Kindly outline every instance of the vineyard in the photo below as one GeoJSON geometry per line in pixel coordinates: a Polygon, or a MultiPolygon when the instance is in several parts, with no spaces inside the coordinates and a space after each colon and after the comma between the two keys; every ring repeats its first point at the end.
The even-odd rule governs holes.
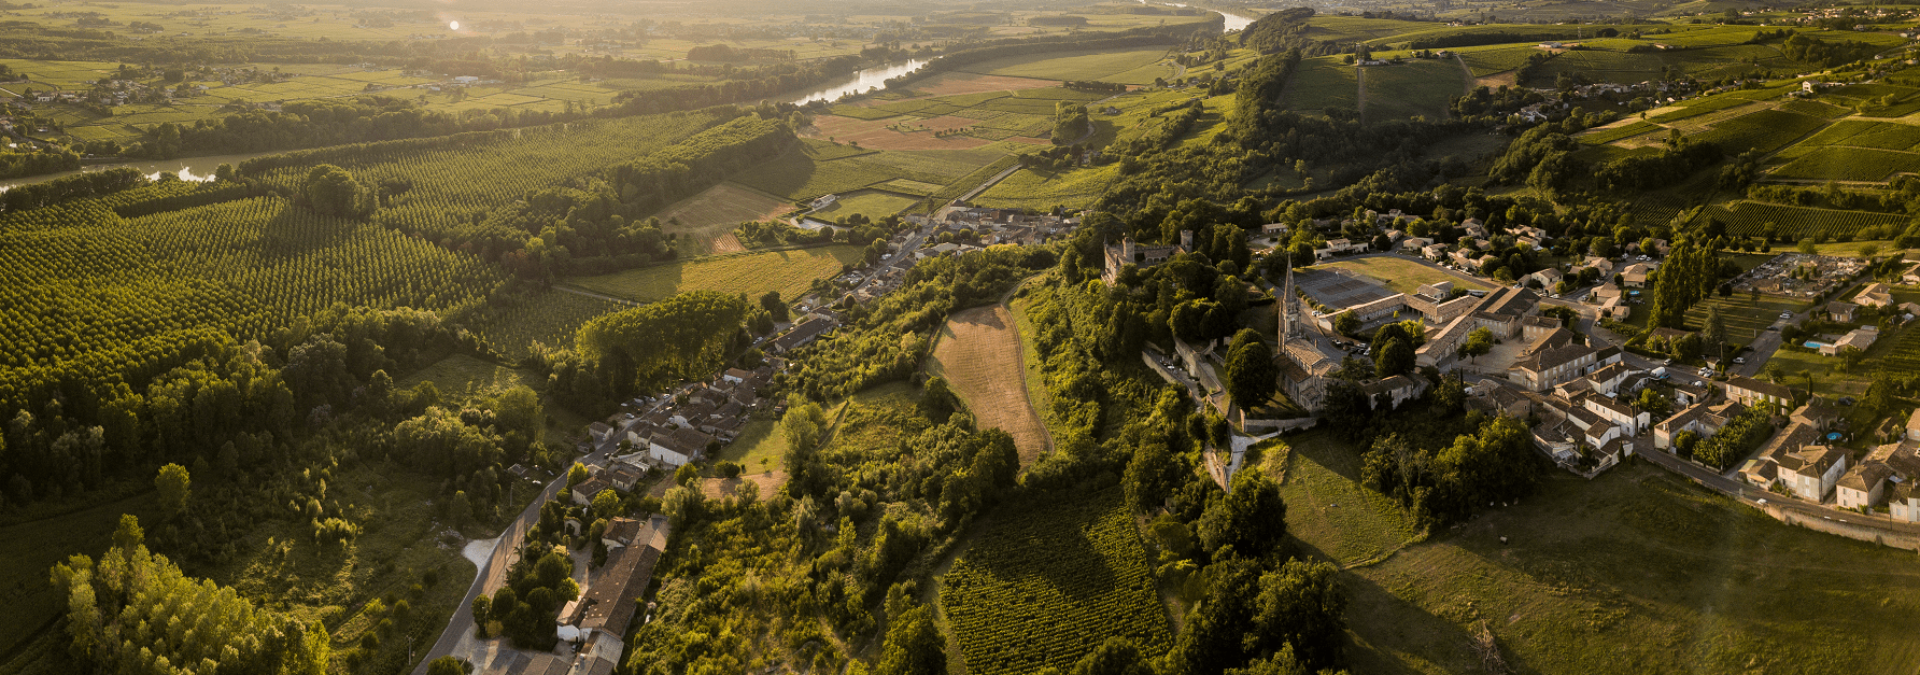
{"type": "Polygon", "coordinates": [[[1887,214],[1802,207],[1744,200],[1739,200],[1711,208],[1707,213],[1727,224],[1729,233],[1741,236],[1762,236],[1768,225],[1774,225],[1779,236],[1797,239],[1809,237],[1835,239],[1842,235],[1850,236],[1861,229],[1877,226],[1904,229],[1906,217],[1887,214]]]}
{"type": "Polygon", "coordinates": [[[1920,171],[1920,154],[1863,148],[1819,147],[1769,174],[1773,178],[1827,181],[1886,181],[1892,173],[1920,171]]]}
{"type": "Polygon", "coordinates": [[[1131,637],[1144,653],[1162,654],[1172,646],[1165,611],[1157,601],[1146,552],[1116,487],[1100,493],[1040,508],[999,510],[1002,515],[959,556],[941,582],[940,601],[971,675],[1024,675],[1052,667],[1066,671],[1107,636],[1131,637]]]}
{"type": "Polygon", "coordinates": [[[165,332],[213,325],[239,337],[269,337],[275,329],[339,302],[368,307],[412,307],[457,314],[473,308],[504,281],[501,272],[473,256],[455,253],[378,226],[319,217],[276,198],[255,198],[125,220],[90,200],[71,207],[24,212],[0,222],[0,305],[13,313],[0,327],[0,364],[60,361],[165,332]]]}
{"type": "Polygon", "coordinates": [[[1663,127],[1643,121],[1635,121],[1628,124],[1608,129],[1597,130],[1577,137],[1580,142],[1593,145],[1601,145],[1647,133],[1663,127]]]}
{"type": "Polygon", "coordinates": [[[503,273],[474,256],[451,252],[385,228],[319,216],[276,198],[254,198],[130,219],[121,218],[96,201],[18,213],[0,220],[0,306],[10,309],[10,317],[0,324],[0,365],[24,366],[30,363],[67,360],[86,353],[112,349],[139,338],[192,328],[218,327],[241,339],[269,337],[275,330],[336,303],[380,308],[411,307],[453,315],[475,308],[504,281],[503,273]]]}
{"type": "Polygon", "coordinates": [[[406,184],[407,188],[391,198],[374,218],[377,224],[436,240],[522,242],[530,233],[483,222],[487,213],[532,191],[578,176],[583,176],[659,150],[709,127],[713,119],[703,115],[667,116],[663,115],[525,129],[503,141],[421,148],[419,144],[399,143],[352,146],[302,154],[300,165],[268,171],[264,178],[269,182],[295,190],[313,164],[328,162],[350,170],[363,184],[406,184]]]}
{"type": "Polygon", "coordinates": [[[1825,120],[1805,115],[1777,110],[1762,110],[1716,123],[1710,131],[1695,136],[1696,140],[1715,143],[1730,155],[1753,149],[1764,153],[1776,150],[1826,124],[1825,120]]]}

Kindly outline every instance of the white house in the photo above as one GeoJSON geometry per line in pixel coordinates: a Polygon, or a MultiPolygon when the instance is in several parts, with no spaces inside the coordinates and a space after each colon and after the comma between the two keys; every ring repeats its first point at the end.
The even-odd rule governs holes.
{"type": "Polygon", "coordinates": [[[1864,462],[1845,472],[1836,485],[1835,492],[1836,504],[1841,508],[1854,508],[1869,507],[1877,503],[1883,495],[1887,480],[1894,472],[1886,465],[1879,462],[1864,462]]]}

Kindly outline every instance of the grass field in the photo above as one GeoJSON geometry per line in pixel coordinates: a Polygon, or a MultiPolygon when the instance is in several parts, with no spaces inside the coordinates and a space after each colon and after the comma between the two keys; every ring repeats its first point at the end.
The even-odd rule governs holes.
{"type": "Polygon", "coordinates": [[[455,354],[419,370],[396,382],[396,388],[409,389],[425,382],[433,382],[437,390],[445,396],[497,386],[502,388],[525,384],[541,389],[545,382],[539,382],[533,374],[481,360],[464,354],[455,354]]]}
{"type": "Polygon", "coordinates": [[[693,255],[736,252],[745,250],[732,233],[743,222],[772,220],[795,209],[789,202],[735,183],[723,182],[696,195],[669,206],[657,215],[666,232],[679,234],[683,254],[693,255]]]}
{"type": "Polygon", "coordinates": [[[1023,466],[1031,466],[1049,447],[1049,434],[1030,404],[1024,385],[1023,348],[1010,311],[1003,305],[970,309],[954,314],[943,328],[939,342],[928,365],[928,374],[945,378],[959,395],[982,428],[998,428],[1010,434],[1019,450],[1023,466]]]}
{"type": "MultiPolygon", "coordinates": [[[[1343,579],[1351,600],[1346,614],[1351,642],[1346,651],[1352,673],[1482,673],[1469,639],[1485,622],[1513,672],[1568,673],[1671,672],[1826,673],[1906,671],[1920,662],[1902,619],[1920,598],[1920,571],[1911,564],[1913,554],[1789,527],[1648,465],[1633,462],[1590,482],[1554,472],[1536,495],[1414,544],[1375,564],[1353,567],[1343,579]]],[[[1368,514],[1339,514],[1337,523],[1324,526],[1293,477],[1293,471],[1329,490],[1363,490],[1352,467],[1353,450],[1331,440],[1296,442],[1288,481],[1289,529],[1308,550],[1346,562],[1402,538],[1397,505],[1340,496],[1338,510],[1372,511],[1368,514]]]]}
{"type": "Polygon", "coordinates": [[[760,473],[780,469],[789,446],[783,427],[775,421],[765,420],[756,420],[748,423],[735,441],[721,450],[717,459],[721,461],[733,461],[743,464],[749,473],[760,473]]]}
{"type": "Polygon", "coordinates": [[[1318,431],[1281,441],[1279,446],[1267,448],[1269,467],[1284,462],[1283,497],[1288,506],[1287,521],[1289,533],[1303,541],[1324,543],[1317,553],[1344,565],[1376,560],[1417,540],[1418,533],[1413,517],[1392,500],[1359,484],[1360,457],[1326,433],[1318,431]]]}
{"type": "Polygon", "coordinates": [[[1354,271],[1371,278],[1396,292],[1412,294],[1417,291],[1420,286],[1443,281],[1451,281],[1458,287],[1486,289],[1495,288],[1492,284],[1484,281],[1453,274],[1423,263],[1395,256],[1374,256],[1363,258],[1336,261],[1316,266],[1316,268],[1338,268],[1354,271]]]}
{"type": "Polygon", "coordinates": [[[535,342],[554,348],[571,347],[578,328],[593,318],[624,308],[625,304],[579,294],[559,291],[549,291],[528,297],[509,307],[489,307],[469,326],[485,341],[509,360],[515,362],[528,357],[535,342]]]}
{"type": "Polygon", "coordinates": [[[1365,74],[1367,104],[1366,115],[1369,122],[1403,119],[1421,116],[1431,120],[1446,119],[1451,99],[1464,93],[1464,72],[1453,59],[1416,59],[1400,65],[1367,68],[1365,74]]]}
{"type": "Polygon", "coordinates": [[[756,297],[768,291],[779,291],[783,298],[798,297],[817,279],[838,275],[844,265],[858,263],[861,257],[860,247],[848,245],[834,245],[820,248],[715,256],[598,276],[571,278],[567,282],[587,290],[641,302],[658,301],[679,293],[700,290],[741,293],[756,297]]]}
{"type": "Polygon", "coordinates": [[[1129,84],[1151,84],[1156,77],[1172,78],[1174,70],[1169,67],[1152,65],[1164,58],[1167,52],[1162,47],[1120,51],[1068,52],[1040,57],[1022,56],[985,61],[968,67],[968,71],[981,74],[1054,80],[1105,81],[1129,84]]]}
{"type": "Polygon", "coordinates": [[[1330,108],[1358,109],[1358,86],[1354,66],[1342,64],[1337,57],[1322,57],[1303,60],[1292,82],[1288,84],[1282,103],[1286,109],[1304,111],[1321,111],[1330,108]]]}

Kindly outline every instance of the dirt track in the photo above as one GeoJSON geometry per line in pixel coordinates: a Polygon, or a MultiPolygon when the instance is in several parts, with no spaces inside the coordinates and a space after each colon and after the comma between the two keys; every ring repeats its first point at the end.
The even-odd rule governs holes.
{"type": "Polygon", "coordinates": [[[1050,442],[1048,434],[1029,401],[1026,389],[1020,340],[1009,310],[1003,304],[969,310],[952,315],[946,327],[946,331],[935,351],[935,374],[945,378],[975,416],[980,428],[1000,428],[1012,436],[1019,451],[1023,466],[1029,466],[1047,450],[1050,442]]]}

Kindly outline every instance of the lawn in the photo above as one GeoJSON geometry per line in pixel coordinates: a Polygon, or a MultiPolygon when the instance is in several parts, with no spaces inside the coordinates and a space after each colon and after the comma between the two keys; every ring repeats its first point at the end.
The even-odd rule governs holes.
{"type": "Polygon", "coordinates": [[[769,420],[753,420],[746,425],[737,439],[720,451],[717,460],[738,462],[745,466],[747,472],[756,474],[782,469],[785,455],[789,447],[783,427],[778,422],[769,420]]]}
{"type": "Polygon", "coordinates": [[[862,249],[849,245],[834,245],[818,248],[715,256],[597,276],[572,278],[567,282],[587,290],[642,302],[658,301],[682,292],[704,290],[746,294],[756,297],[768,291],[779,291],[784,298],[799,297],[815,280],[839,274],[844,265],[859,263],[862,249]]]}
{"type": "Polygon", "coordinates": [[[1464,93],[1464,71],[1454,59],[1414,59],[1400,65],[1366,68],[1365,73],[1368,122],[1374,122],[1423,116],[1432,120],[1446,119],[1451,99],[1464,93]]]}
{"type": "Polygon", "coordinates": [[[744,250],[732,233],[742,222],[771,220],[795,209],[793,205],[784,200],[735,183],[723,182],[696,195],[669,206],[656,215],[667,232],[679,234],[684,254],[728,253],[744,250]]]}
{"type": "Polygon", "coordinates": [[[978,63],[966,68],[971,73],[1053,80],[1082,81],[1116,81],[1128,84],[1150,84],[1155,77],[1170,77],[1173,71],[1162,68],[1157,71],[1145,68],[1163,59],[1167,52],[1164,48],[1147,48],[1122,51],[1094,51],[1066,52],[1052,55],[1007,57],[978,63]],[[1127,79],[1114,79],[1124,74],[1127,79]]]}
{"type": "Polygon", "coordinates": [[[1316,266],[1316,268],[1339,268],[1358,272],[1397,292],[1412,294],[1421,286],[1443,281],[1452,281],[1458,287],[1489,289],[1496,287],[1491,282],[1468,278],[1419,262],[1397,256],[1374,256],[1370,257],[1336,261],[1316,266]]]}
{"type": "MultiPolygon", "coordinates": [[[[1352,567],[1343,578],[1350,600],[1346,615],[1352,641],[1346,652],[1351,672],[1390,674],[1483,672],[1470,640],[1484,627],[1492,631],[1507,665],[1517,672],[1563,673],[1684,672],[1848,673],[1909,671],[1920,662],[1904,618],[1920,599],[1920,570],[1911,565],[1913,554],[1790,527],[1651,466],[1633,461],[1591,482],[1553,472],[1536,495],[1478,516],[1461,528],[1444,530],[1375,564],[1352,567]]],[[[1345,561],[1378,549],[1398,536],[1390,506],[1367,506],[1341,495],[1338,516],[1322,516],[1317,499],[1308,502],[1292,473],[1321,486],[1312,491],[1365,490],[1353,484],[1352,449],[1325,440],[1297,443],[1288,478],[1289,530],[1309,552],[1345,561]]]]}

